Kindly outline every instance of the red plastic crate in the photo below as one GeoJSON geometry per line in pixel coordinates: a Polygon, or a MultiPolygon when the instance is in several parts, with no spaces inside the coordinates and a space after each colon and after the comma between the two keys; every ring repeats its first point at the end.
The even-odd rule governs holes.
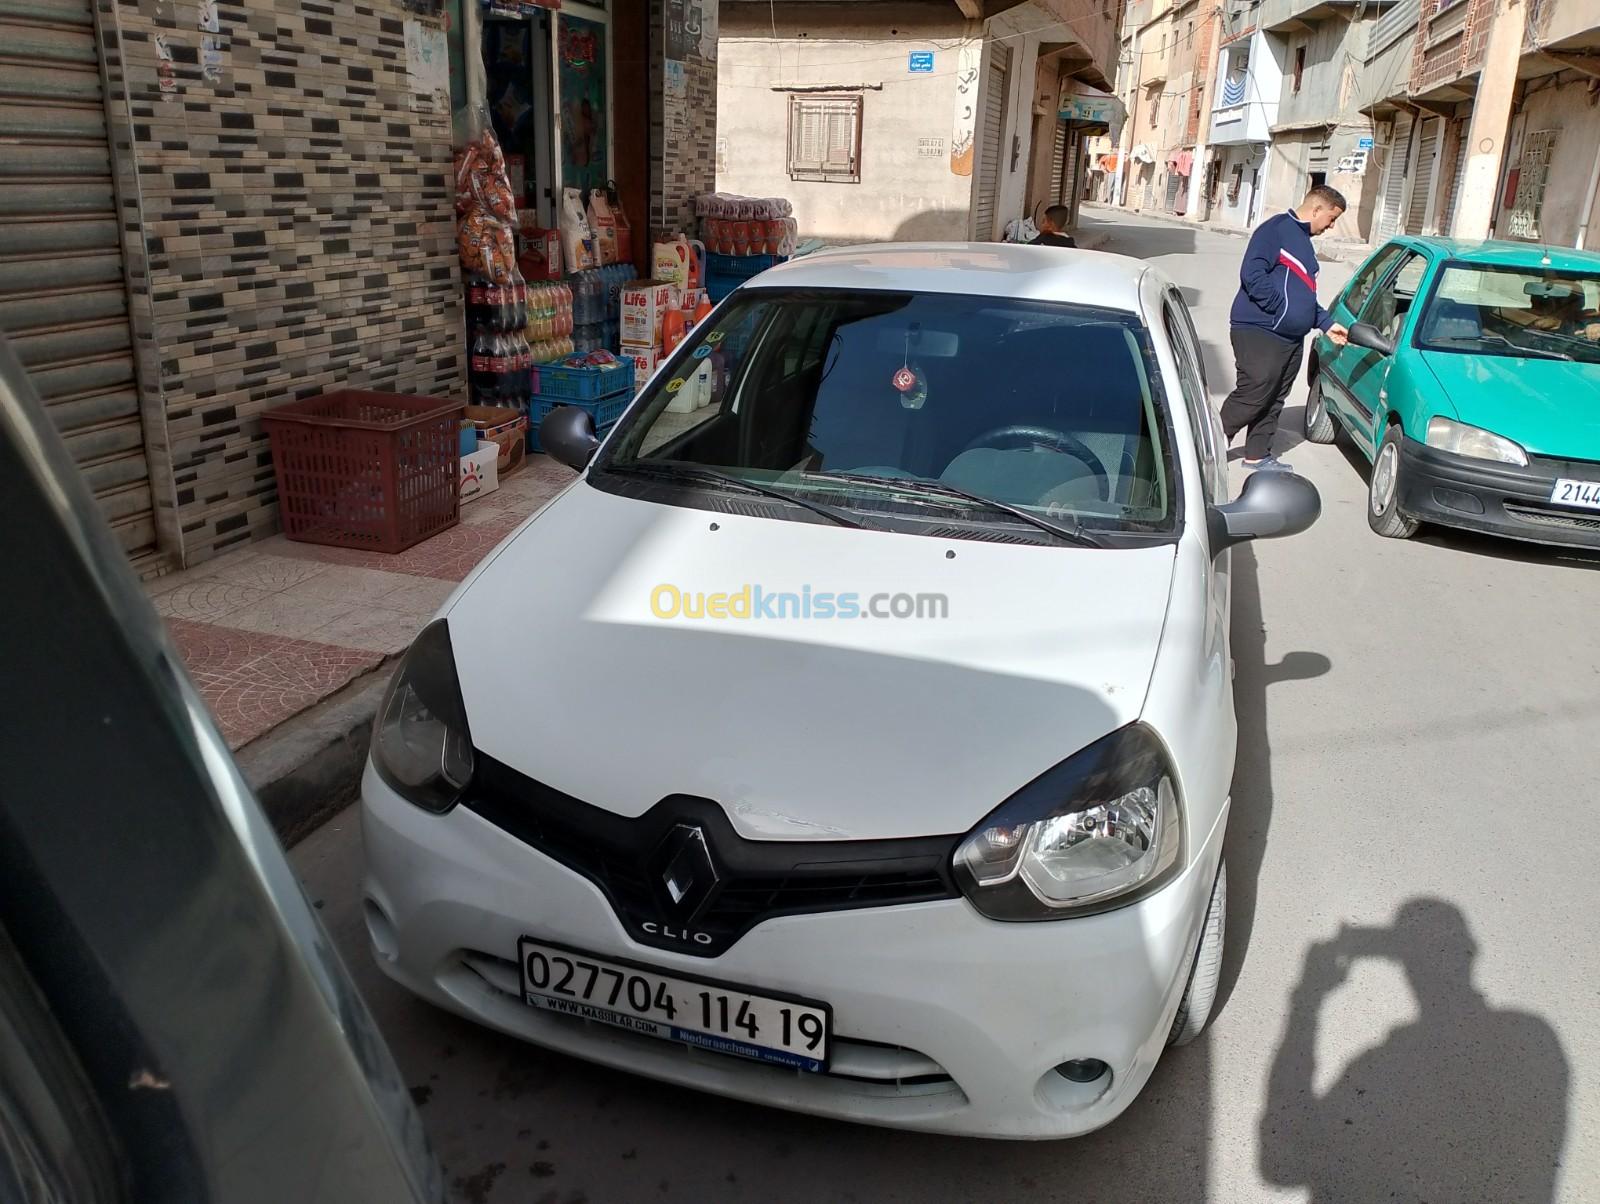
{"type": "Polygon", "coordinates": [[[437,398],[343,389],[281,406],[261,416],[270,441],[278,489],[281,522],[288,539],[395,554],[458,523],[459,423],[466,405],[437,398]]]}

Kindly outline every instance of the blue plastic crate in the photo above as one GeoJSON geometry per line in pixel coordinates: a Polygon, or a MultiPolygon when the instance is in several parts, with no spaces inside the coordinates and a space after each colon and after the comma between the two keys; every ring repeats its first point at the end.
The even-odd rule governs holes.
{"type": "Polygon", "coordinates": [[[617,364],[582,367],[571,367],[555,364],[535,364],[533,370],[532,392],[540,396],[575,401],[594,401],[628,393],[633,384],[632,365],[625,361],[617,364]]]}
{"type": "MultiPolygon", "coordinates": [[[[531,400],[528,446],[530,451],[541,451],[538,435],[538,429],[544,417],[559,406],[571,405],[588,411],[593,419],[597,433],[606,431],[618,420],[632,399],[631,392],[607,398],[591,401],[577,401],[560,397],[533,396],[531,400]]],[[[631,387],[632,372],[629,364],[629,378],[631,387]]]]}
{"type": "Polygon", "coordinates": [[[707,273],[704,284],[709,300],[714,304],[719,303],[738,287],[745,283],[745,279],[714,273],[707,273]]]}
{"type": "Polygon", "coordinates": [[[721,276],[740,281],[748,279],[785,261],[786,257],[770,255],[751,255],[739,256],[708,252],[704,257],[706,277],[721,276]]]}

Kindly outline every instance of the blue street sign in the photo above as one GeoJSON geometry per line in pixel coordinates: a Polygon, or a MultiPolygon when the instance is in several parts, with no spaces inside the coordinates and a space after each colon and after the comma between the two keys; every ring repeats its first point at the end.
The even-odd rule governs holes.
{"type": "Polygon", "coordinates": [[[1358,139],[1358,149],[1369,150],[1373,148],[1374,144],[1374,139],[1370,136],[1364,136],[1358,139]]]}
{"type": "Polygon", "coordinates": [[[929,73],[933,71],[934,65],[934,51],[911,51],[909,55],[908,71],[912,73],[929,73]]]}

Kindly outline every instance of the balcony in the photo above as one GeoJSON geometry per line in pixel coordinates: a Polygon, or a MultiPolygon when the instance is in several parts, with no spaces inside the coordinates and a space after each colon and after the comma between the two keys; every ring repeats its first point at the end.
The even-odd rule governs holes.
{"type": "Polygon", "coordinates": [[[1269,141],[1271,121],[1267,113],[1267,105],[1258,101],[1219,107],[1213,110],[1209,142],[1213,144],[1232,144],[1269,141]]]}
{"type": "Polygon", "coordinates": [[[1412,95],[1441,100],[1457,100],[1470,96],[1475,86],[1466,77],[1477,75],[1494,6],[1493,0],[1423,0],[1415,44],[1410,91],[1412,95]]]}

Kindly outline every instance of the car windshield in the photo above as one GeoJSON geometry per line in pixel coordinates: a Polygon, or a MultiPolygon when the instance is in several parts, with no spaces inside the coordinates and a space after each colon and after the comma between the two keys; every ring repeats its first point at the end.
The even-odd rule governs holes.
{"type": "Polygon", "coordinates": [[[1557,272],[1533,268],[1498,267],[1453,263],[1446,266],[1418,330],[1418,346],[1430,350],[1510,357],[1561,359],[1600,365],[1600,273],[1557,272]]]}
{"type": "Polygon", "coordinates": [[[1090,307],[948,294],[814,290],[783,292],[750,289],[716,311],[634,405],[596,468],[600,472],[676,475],[690,488],[744,487],[797,499],[796,516],[807,501],[856,526],[937,511],[945,524],[954,509],[973,524],[1061,524],[1073,531],[1165,532],[1175,526],[1173,471],[1159,379],[1147,331],[1136,314],[1090,307]]]}

